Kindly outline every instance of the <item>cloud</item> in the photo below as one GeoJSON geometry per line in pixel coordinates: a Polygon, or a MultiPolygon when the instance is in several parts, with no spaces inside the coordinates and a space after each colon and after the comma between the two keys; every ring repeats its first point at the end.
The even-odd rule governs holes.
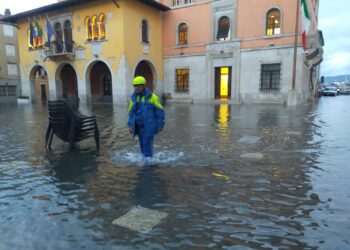
{"type": "Polygon", "coordinates": [[[323,75],[327,76],[332,75],[336,75],[349,74],[350,68],[350,52],[348,51],[335,51],[337,52],[326,54],[326,55],[322,64],[321,69],[323,73],[323,75]]]}
{"type": "Polygon", "coordinates": [[[335,1],[324,1],[320,2],[319,25],[319,29],[322,30],[325,43],[324,50],[324,59],[321,65],[321,74],[326,76],[333,75],[350,74],[350,29],[348,28],[350,25],[349,11],[350,7],[350,0],[337,0],[335,1]]]}

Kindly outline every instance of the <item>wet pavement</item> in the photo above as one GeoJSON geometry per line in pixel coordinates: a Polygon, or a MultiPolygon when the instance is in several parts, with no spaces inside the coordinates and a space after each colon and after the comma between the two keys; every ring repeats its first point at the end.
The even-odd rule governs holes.
{"type": "Polygon", "coordinates": [[[350,162],[350,96],[321,97],[318,102],[294,107],[275,105],[248,105],[170,104],[166,106],[166,128],[155,140],[155,155],[151,163],[145,164],[140,156],[137,141],[130,137],[126,128],[127,106],[98,105],[81,107],[82,112],[96,114],[101,136],[101,148],[97,152],[93,138],[80,142],[74,150],[68,152],[68,145],[54,137],[51,152],[47,154],[44,149],[47,121],[47,107],[40,104],[26,105],[0,105],[0,249],[274,249],[350,249],[350,162]],[[144,231],[136,231],[142,220],[143,225],[144,231]],[[133,226],[115,223],[123,220],[133,226]],[[152,226],[144,224],[152,222],[152,226]]]}

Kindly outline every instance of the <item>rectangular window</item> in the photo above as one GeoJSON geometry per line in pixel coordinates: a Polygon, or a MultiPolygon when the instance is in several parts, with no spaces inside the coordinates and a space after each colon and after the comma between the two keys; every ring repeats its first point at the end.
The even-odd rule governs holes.
{"type": "Polygon", "coordinates": [[[16,56],[15,51],[15,46],[13,45],[5,45],[6,56],[16,56]]]}
{"type": "Polygon", "coordinates": [[[11,86],[7,85],[3,86],[0,85],[0,96],[16,96],[16,86],[11,86]]]}
{"type": "Polygon", "coordinates": [[[281,70],[281,64],[279,63],[275,63],[273,64],[262,64],[261,67],[261,76],[260,91],[265,92],[279,92],[280,90],[281,70]]]}
{"type": "Polygon", "coordinates": [[[8,68],[8,75],[11,76],[18,76],[18,74],[17,65],[15,64],[7,64],[8,68]]]}
{"type": "Polygon", "coordinates": [[[13,27],[9,25],[3,25],[3,28],[4,36],[8,37],[12,37],[14,36],[13,27]]]}
{"type": "Polygon", "coordinates": [[[195,2],[195,0],[173,0],[173,6],[177,6],[191,4],[195,2]]]}
{"type": "Polygon", "coordinates": [[[178,92],[188,92],[189,90],[189,69],[176,69],[176,80],[175,91],[178,92]]]}

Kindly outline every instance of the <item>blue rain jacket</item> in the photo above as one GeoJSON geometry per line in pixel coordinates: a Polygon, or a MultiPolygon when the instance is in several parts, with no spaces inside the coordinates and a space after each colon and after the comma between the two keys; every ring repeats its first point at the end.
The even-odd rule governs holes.
{"type": "Polygon", "coordinates": [[[159,101],[158,95],[156,95],[146,88],[145,88],[143,92],[138,96],[135,91],[131,97],[129,105],[129,110],[128,127],[132,129],[132,133],[135,137],[136,134],[135,125],[144,126],[144,135],[142,136],[150,137],[154,136],[158,133],[159,129],[164,127],[165,121],[165,113],[163,108],[159,101]]]}

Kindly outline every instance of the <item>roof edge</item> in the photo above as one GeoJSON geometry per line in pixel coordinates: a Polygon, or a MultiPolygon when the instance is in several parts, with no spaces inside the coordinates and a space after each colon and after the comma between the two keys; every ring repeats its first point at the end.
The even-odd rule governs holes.
{"type": "MultiPolygon", "coordinates": [[[[67,7],[71,7],[88,3],[92,2],[97,0],[70,0],[68,1],[64,1],[44,6],[34,9],[8,16],[0,16],[0,20],[4,22],[15,22],[20,19],[26,18],[29,16],[34,15],[41,14],[45,12],[54,11],[67,7]]],[[[147,5],[162,11],[166,11],[171,9],[170,8],[154,0],[137,0],[147,5]]]]}
{"type": "Polygon", "coordinates": [[[151,6],[159,10],[166,11],[170,10],[170,7],[169,7],[158,2],[154,0],[138,0],[138,1],[150,6],[151,6]]]}

